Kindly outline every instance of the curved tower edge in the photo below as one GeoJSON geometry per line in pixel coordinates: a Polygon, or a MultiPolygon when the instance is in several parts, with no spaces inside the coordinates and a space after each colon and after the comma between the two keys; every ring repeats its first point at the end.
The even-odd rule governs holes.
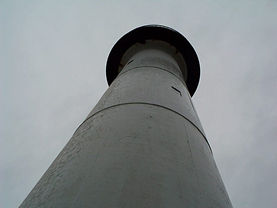
{"type": "Polygon", "coordinates": [[[176,54],[180,53],[186,64],[186,69],[181,67],[181,70],[185,78],[186,85],[191,96],[195,93],[199,82],[200,76],[200,66],[198,58],[196,52],[186,38],[181,34],[175,30],[171,28],[159,25],[146,25],[137,28],[129,32],[119,39],[112,49],[108,57],[106,65],[106,75],[108,84],[110,85],[120,72],[120,67],[123,67],[121,61],[127,50],[131,47],[137,43],[143,44],[148,40],[158,40],[163,41],[167,43],[176,48],[176,54]]]}

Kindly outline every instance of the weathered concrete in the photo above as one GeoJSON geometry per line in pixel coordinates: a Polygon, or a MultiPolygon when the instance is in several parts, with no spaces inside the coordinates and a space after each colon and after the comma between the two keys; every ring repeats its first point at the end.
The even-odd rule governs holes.
{"type": "MultiPolygon", "coordinates": [[[[190,94],[194,94],[199,78],[196,79],[196,87],[187,87],[187,80],[191,79],[192,74],[183,53],[178,53],[177,47],[162,40],[153,40],[137,43],[127,47],[119,61],[121,65],[113,79],[109,78],[111,85],[96,106],[76,131],[71,139],[22,204],[21,207],[91,207],[104,208],[111,207],[115,208],[132,207],[152,207],[176,208],[180,207],[203,208],[228,208],[232,207],[215,163],[212,153],[197,115],[192,103],[190,94]]],[[[109,63],[106,69],[110,70],[109,63]]],[[[173,34],[178,32],[170,30],[173,34]]]]}

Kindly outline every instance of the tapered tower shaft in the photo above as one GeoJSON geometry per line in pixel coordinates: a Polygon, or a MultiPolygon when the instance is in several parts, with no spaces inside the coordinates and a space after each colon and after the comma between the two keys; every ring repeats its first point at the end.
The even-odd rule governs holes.
{"type": "Polygon", "coordinates": [[[211,149],[192,103],[191,98],[197,87],[199,79],[199,64],[196,53],[186,39],[180,34],[172,29],[160,26],[151,25],[138,28],[130,32],[120,39],[110,53],[107,64],[107,78],[110,86],[98,103],[85,120],[78,128],[69,142],[55,160],[22,204],[21,207],[95,207],[99,208],[148,207],[168,207],[215,208],[232,207],[214,160],[211,149]]]}

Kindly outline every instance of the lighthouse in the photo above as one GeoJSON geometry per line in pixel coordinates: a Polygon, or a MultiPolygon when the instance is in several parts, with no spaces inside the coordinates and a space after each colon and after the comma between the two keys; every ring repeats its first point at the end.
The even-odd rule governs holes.
{"type": "Polygon", "coordinates": [[[20,206],[28,208],[37,207],[60,207],[133,208],[232,208],[231,203],[214,160],[211,148],[206,137],[191,99],[197,88],[200,76],[200,68],[197,55],[190,43],[178,32],[168,27],[157,25],[147,25],[132,30],[122,37],[114,46],[109,54],[106,66],[106,74],[109,87],[97,104],[77,129],[71,138],[27,197],[20,206]]]}

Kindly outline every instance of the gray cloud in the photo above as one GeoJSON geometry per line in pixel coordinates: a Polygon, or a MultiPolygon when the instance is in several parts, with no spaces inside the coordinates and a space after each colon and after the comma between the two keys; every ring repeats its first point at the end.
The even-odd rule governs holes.
{"type": "Polygon", "coordinates": [[[151,23],[165,24],[183,33],[193,45],[198,54],[201,64],[201,81],[193,100],[213,150],[216,161],[234,207],[275,207],[277,203],[275,195],[277,188],[275,177],[277,173],[276,133],[277,113],[276,107],[277,75],[276,68],[277,38],[277,3],[273,1],[216,1],[207,0],[202,2],[190,1],[141,1],[137,2],[123,1],[119,2],[89,1],[0,1],[0,90],[1,94],[0,141],[0,205],[4,207],[14,207],[20,204],[36,183],[107,88],[105,77],[105,67],[106,59],[113,44],[125,33],[138,26],[151,23]]]}

